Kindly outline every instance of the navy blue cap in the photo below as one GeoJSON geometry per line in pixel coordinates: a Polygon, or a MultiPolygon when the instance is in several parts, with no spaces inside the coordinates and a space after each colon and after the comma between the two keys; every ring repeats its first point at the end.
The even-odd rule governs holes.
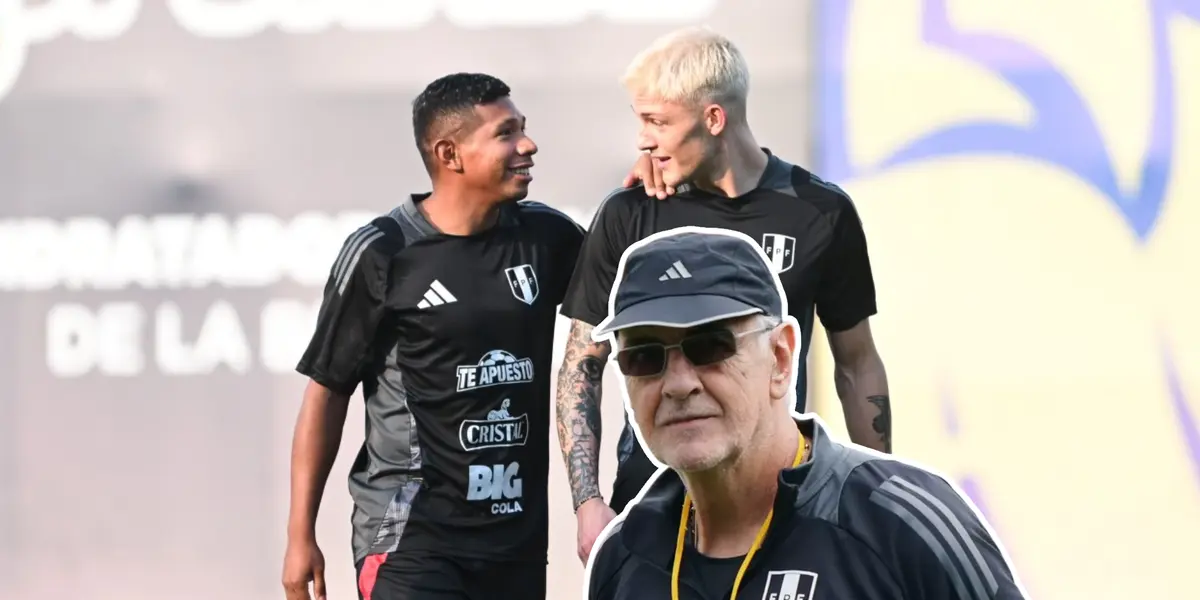
{"type": "Polygon", "coordinates": [[[686,328],[735,317],[759,314],[783,317],[783,303],[776,277],[760,248],[747,238],[726,233],[701,231],[696,228],[683,228],[679,233],[668,232],[628,251],[621,279],[617,283],[610,315],[595,328],[593,335],[598,338],[618,330],[636,326],[658,326],[686,328]]]}

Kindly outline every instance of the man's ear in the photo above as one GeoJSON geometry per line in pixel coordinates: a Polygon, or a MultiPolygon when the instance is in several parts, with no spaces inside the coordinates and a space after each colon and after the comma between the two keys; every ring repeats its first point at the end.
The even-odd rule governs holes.
{"type": "Polygon", "coordinates": [[[462,159],[458,145],[451,139],[442,138],[435,141],[432,147],[435,162],[439,164],[444,168],[451,171],[459,173],[463,171],[462,159]]]}
{"type": "Polygon", "coordinates": [[[771,348],[773,359],[773,367],[770,384],[770,391],[773,399],[785,398],[790,393],[792,386],[792,376],[795,368],[796,348],[796,333],[795,328],[789,321],[785,321],[771,333],[771,348]]]}
{"type": "Polygon", "coordinates": [[[710,104],[704,107],[702,118],[705,127],[709,134],[713,136],[720,135],[727,127],[728,116],[724,108],[718,104],[710,104]]]}

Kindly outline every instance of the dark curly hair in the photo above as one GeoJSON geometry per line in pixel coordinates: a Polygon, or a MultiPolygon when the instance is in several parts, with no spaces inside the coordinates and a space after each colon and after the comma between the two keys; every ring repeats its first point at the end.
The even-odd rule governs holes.
{"type": "Polygon", "coordinates": [[[430,83],[413,102],[413,128],[416,145],[426,167],[430,170],[433,163],[431,144],[433,140],[451,130],[462,126],[470,120],[475,106],[489,104],[510,95],[511,89],[499,78],[479,73],[454,73],[440,78],[430,83]]]}

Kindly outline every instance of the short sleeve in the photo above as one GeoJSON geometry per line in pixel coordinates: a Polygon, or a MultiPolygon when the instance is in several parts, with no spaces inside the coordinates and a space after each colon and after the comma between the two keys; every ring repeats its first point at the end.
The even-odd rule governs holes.
{"type": "Polygon", "coordinates": [[[556,251],[554,263],[556,270],[555,276],[556,288],[555,299],[557,304],[563,303],[579,257],[586,234],[583,228],[567,214],[559,213],[561,216],[560,233],[556,238],[556,251]]]}
{"type": "Polygon", "coordinates": [[[325,286],[314,332],[296,370],[337,393],[351,395],[361,381],[364,368],[372,358],[378,330],[384,318],[390,260],[389,246],[395,246],[395,236],[374,225],[368,225],[348,237],[332,266],[325,286]]]}
{"type": "Polygon", "coordinates": [[[545,264],[544,271],[538,276],[542,278],[540,295],[551,300],[555,306],[562,303],[578,257],[585,233],[582,227],[567,214],[542,202],[530,200],[522,200],[519,204],[528,225],[526,234],[535,238],[538,244],[548,244],[551,253],[545,264]]]}
{"type": "Polygon", "coordinates": [[[965,496],[961,495],[941,477],[900,463],[890,463],[900,468],[882,467],[888,463],[877,461],[858,466],[844,490],[841,509],[850,528],[863,538],[889,566],[906,598],[921,598],[931,600],[1021,600],[1025,597],[1006,555],[982,516],[965,496]]]}
{"type": "Polygon", "coordinates": [[[580,253],[583,249],[583,241],[587,234],[583,232],[583,227],[568,216],[570,224],[563,236],[563,241],[559,248],[559,256],[563,258],[560,264],[557,280],[563,283],[563,293],[558,302],[566,301],[566,292],[570,287],[571,279],[575,274],[575,266],[580,258],[580,253]]]}
{"type": "Polygon", "coordinates": [[[822,323],[828,331],[838,332],[848,330],[877,312],[876,293],[864,230],[858,213],[850,199],[842,195],[832,228],[832,237],[821,263],[821,277],[815,297],[816,311],[822,323]]]}
{"type": "Polygon", "coordinates": [[[608,316],[610,291],[615,279],[621,255],[628,245],[629,231],[634,225],[623,215],[622,204],[616,195],[626,190],[622,189],[611,194],[600,205],[584,238],[563,303],[562,314],[595,326],[608,316]]]}

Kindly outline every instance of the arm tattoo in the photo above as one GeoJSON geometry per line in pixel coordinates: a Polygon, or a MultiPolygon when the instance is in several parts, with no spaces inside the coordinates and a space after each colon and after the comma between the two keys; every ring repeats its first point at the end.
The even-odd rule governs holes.
{"type": "Polygon", "coordinates": [[[570,483],[575,510],[587,500],[601,496],[598,483],[600,438],[602,426],[600,407],[603,371],[610,350],[607,343],[593,343],[590,336],[592,327],[574,320],[558,377],[556,393],[556,413],[557,429],[570,483]]]}
{"type": "Polygon", "coordinates": [[[584,356],[578,364],[572,387],[576,393],[570,417],[571,433],[574,440],[568,461],[569,475],[573,490],[573,501],[576,507],[586,500],[599,495],[598,471],[599,448],[602,431],[602,422],[600,410],[600,400],[603,365],[596,356],[584,356]]]}
{"type": "Polygon", "coordinates": [[[868,402],[874,405],[879,409],[879,413],[873,419],[872,424],[874,431],[879,434],[886,453],[892,453],[890,399],[888,395],[874,395],[867,397],[868,402]]]}

